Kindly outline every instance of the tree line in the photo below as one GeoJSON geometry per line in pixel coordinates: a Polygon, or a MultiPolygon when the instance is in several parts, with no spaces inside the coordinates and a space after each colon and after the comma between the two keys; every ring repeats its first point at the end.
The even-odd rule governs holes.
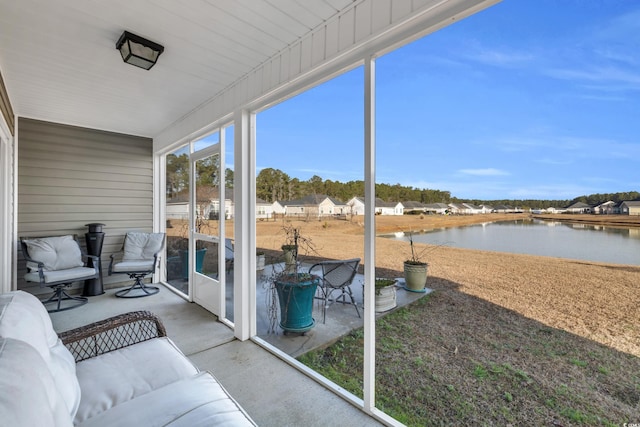
{"type": "MultiPolygon", "coordinates": [[[[375,187],[377,197],[387,202],[397,202],[416,201],[427,204],[432,203],[470,203],[476,205],[485,204],[495,206],[501,205],[525,208],[540,209],[552,207],[557,208],[564,208],[578,202],[594,205],[611,200],[615,202],[634,200],[640,200],[640,193],[636,191],[584,195],[571,199],[560,199],[556,200],[542,199],[500,199],[494,200],[464,199],[451,196],[451,192],[442,190],[418,188],[396,184],[377,183],[375,187]]],[[[306,181],[302,181],[297,178],[292,178],[280,169],[266,168],[259,173],[256,179],[256,186],[257,196],[267,202],[272,202],[278,200],[295,200],[311,194],[323,194],[345,202],[355,196],[364,196],[364,181],[360,180],[343,183],[338,181],[324,180],[316,174],[306,181]]]]}
{"type": "MultiPolygon", "coordinates": [[[[279,169],[267,168],[260,171],[256,179],[256,192],[258,197],[270,203],[279,200],[295,200],[311,194],[322,194],[346,202],[354,196],[364,197],[365,184],[363,180],[349,181],[345,183],[331,180],[324,180],[315,174],[308,180],[302,181],[297,178],[293,178],[279,169]]],[[[424,203],[432,203],[439,202],[448,204],[451,200],[451,195],[449,191],[445,191],[429,189],[420,189],[397,184],[393,185],[381,183],[376,185],[376,196],[385,201],[407,201],[412,200],[424,203]]]]}
{"type": "Polygon", "coordinates": [[[487,200],[469,199],[465,200],[459,199],[454,199],[453,203],[459,202],[463,202],[475,204],[486,204],[494,206],[503,205],[514,207],[519,207],[525,209],[542,209],[551,207],[556,208],[564,208],[572,205],[578,202],[581,202],[592,206],[609,201],[617,203],[624,201],[640,200],[640,193],[636,191],[630,191],[628,192],[606,193],[597,193],[589,195],[584,195],[576,197],[572,199],[544,200],[529,199],[523,200],[510,199],[494,200],[487,200]]]}
{"type": "MultiPolygon", "coordinates": [[[[494,206],[502,205],[514,207],[540,209],[552,207],[563,208],[578,202],[593,205],[611,200],[617,202],[632,200],[640,200],[640,193],[636,191],[583,195],[572,199],[550,200],[528,199],[507,199],[493,200],[465,199],[453,197],[449,191],[411,187],[398,184],[376,183],[375,188],[377,197],[387,202],[396,202],[417,201],[425,204],[436,203],[470,203],[475,205],[486,204],[494,206]]],[[[256,178],[256,189],[257,197],[269,203],[279,200],[294,200],[313,194],[322,194],[346,202],[355,196],[364,197],[365,184],[363,180],[343,182],[322,179],[319,175],[315,175],[305,181],[291,177],[280,169],[266,168],[260,171],[256,178]]],[[[189,178],[189,159],[187,154],[176,155],[169,154],[166,161],[167,199],[184,192],[188,188],[189,178]]],[[[219,185],[221,178],[218,164],[206,160],[197,165],[196,178],[199,185],[219,185]]],[[[233,188],[233,170],[226,168],[224,178],[227,188],[233,188]]]]}

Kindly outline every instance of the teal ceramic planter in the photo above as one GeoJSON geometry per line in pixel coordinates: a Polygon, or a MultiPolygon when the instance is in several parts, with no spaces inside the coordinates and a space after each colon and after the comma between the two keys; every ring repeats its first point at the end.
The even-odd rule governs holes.
{"type": "MultiPolygon", "coordinates": [[[[188,261],[189,251],[184,250],[180,252],[181,259],[182,265],[182,279],[188,279],[189,275],[189,268],[188,261]]],[[[203,270],[203,265],[204,259],[207,249],[203,247],[203,249],[196,250],[196,271],[202,274],[203,270]]]]}
{"type": "Polygon", "coordinates": [[[315,322],[312,316],[313,304],[316,289],[320,279],[318,276],[312,276],[305,280],[296,281],[296,274],[285,274],[279,278],[274,282],[278,296],[280,311],[280,327],[286,332],[305,332],[313,328],[315,322]]]}

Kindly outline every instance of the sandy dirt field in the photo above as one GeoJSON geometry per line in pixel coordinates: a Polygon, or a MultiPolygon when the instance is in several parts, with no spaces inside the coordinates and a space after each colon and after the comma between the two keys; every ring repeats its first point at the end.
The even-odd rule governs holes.
{"type": "MultiPolygon", "coordinates": [[[[481,298],[552,327],[556,327],[640,357],[640,266],[607,264],[584,261],[461,249],[444,246],[432,247],[421,245],[427,248],[424,260],[429,262],[429,278],[426,286],[436,289],[457,289],[461,292],[481,298]]],[[[278,221],[257,221],[257,247],[278,251],[284,240],[283,225],[291,225],[300,228],[304,236],[311,237],[319,257],[339,259],[364,256],[364,221],[361,216],[346,220],[278,221]]],[[[394,217],[388,216],[375,217],[378,234],[412,230],[417,231],[441,227],[451,227],[481,222],[528,217],[528,215],[502,214],[468,216],[445,216],[435,215],[394,217]]],[[[402,262],[410,255],[408,243],[382,238],[376,238],[376,274],[399,278],[402,274],[402,262]]],[[[615,223],[626,226],[640,226],[640,218],[615,216],[571,215],[571,220],[597,222],[604,224],[615,223]]],[[[558,215],[554,219],[566,220],[569,215],[558,215]]]]}

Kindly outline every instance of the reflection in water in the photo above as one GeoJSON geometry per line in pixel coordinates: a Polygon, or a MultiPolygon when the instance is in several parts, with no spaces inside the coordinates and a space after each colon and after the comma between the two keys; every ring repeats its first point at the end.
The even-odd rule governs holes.
{"type": "MultiPolygon", "coordinates": [[[[610,263],[640,265],[640,228],[625,228],[583,224],[575,224],[555,221],[544,221],[532,219],[511,220],[435,230],[413,236],[415,242],[482,250],[537,255],[610,263]]],[[[408,236],[393,235],[387,237],[408,241],[408,236]]]]}

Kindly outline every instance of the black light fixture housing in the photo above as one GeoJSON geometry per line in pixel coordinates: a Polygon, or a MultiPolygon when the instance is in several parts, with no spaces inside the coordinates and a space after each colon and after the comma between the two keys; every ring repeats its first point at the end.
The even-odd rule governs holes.
{"type": "Polygon", "coordinates": [[[126,31],[124,31],[116,44],[116,48],[120,51],[123,61],[132,65],[148,70],[154,66],[159,56],[164,50],[163,46],[126,31]]]}

